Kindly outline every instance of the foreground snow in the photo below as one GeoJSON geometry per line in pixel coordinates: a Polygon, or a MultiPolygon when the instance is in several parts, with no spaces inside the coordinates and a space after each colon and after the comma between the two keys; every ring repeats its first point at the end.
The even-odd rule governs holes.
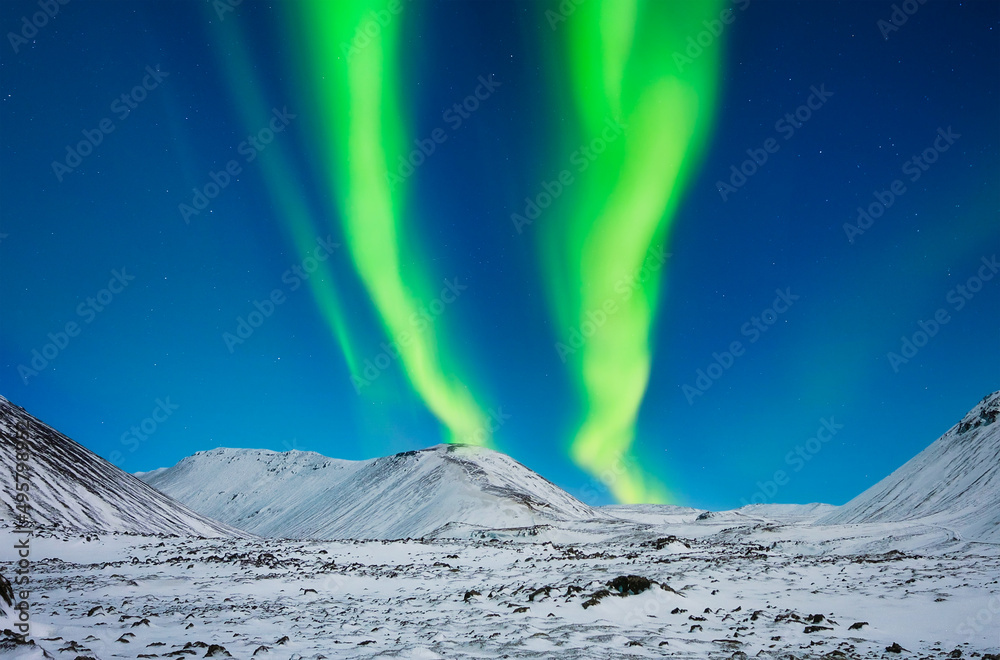
{"type": "MultiPolygon", "coordinates": [[[[741,520],[691,520],[672,523],[594,522],[475,532],[468,538],[385,541],[220,540],[138,536],[48,536],[32,541],[33,636],[54,658],[214,657],[223,649],[234,658],[644,658],[822,658],[941,657],[957,648],[966,656],[997,652],[1000,642],[1000,546],[962,541],[937,528],[899,524],[832,526],[780,523],[747,514],[741,520]],[[633,575],[659,583],[638,594],[597,597],[615,577],[633,575]],[[895,643],[903,650],[900,655],[885,651],[895,643]]],[[[9,529],[0,533],[0,573],[11,574],[9,529]]]]}

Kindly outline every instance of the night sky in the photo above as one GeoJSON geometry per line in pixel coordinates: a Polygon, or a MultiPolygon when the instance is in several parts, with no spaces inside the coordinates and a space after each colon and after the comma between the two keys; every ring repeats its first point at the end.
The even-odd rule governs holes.
{"type": "Polygon", "coordinates": [[[653,500],[709,508],[732,508],[751,501],[843,503],[915,455],[1000,384],[1000,34],[998,2],[640,2],[634,16],[623,1],[600,17],[601,4],[486,2],[96,2],[51,0],[57,15],[44,17],[45,1],[0,4],[0,140],[0,394],[129,472],[168,466],[196,451],[220,446],[310,450],[338,458],[369,458],[451,441],[478,442],[505,452],[586,501],[653,500]]]}

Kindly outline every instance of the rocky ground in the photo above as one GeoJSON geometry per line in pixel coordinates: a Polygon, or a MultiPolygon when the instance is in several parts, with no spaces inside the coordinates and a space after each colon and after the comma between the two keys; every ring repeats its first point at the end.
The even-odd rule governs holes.
{"type": "MultiPolygon", "coordinates": [[[[663,525],[623,525],[593,529],[532,528],[471,534],[472,538],[356,542],[346,541],[213,540],[145,536],[44,534],[32,541],[32,635],[38,647],[16,649],[26,657],[83,658],[229,657],[242,658],[706,658],[988,658],[1000,649],[1000,554],[995,546],[967,544],[922,530],[909,550],[883,550],[884,528],[842,532],[748,520],[735,524],[674,525],[678,534],[663,534],[663,525]]],[[[0,571],[10,576],[13,562],[6,561],[0,571]]]]}

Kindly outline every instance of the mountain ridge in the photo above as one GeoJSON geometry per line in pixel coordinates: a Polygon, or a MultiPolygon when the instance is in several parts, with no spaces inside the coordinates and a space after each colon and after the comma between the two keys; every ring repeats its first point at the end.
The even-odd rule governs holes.
{"type": "Polygon", "coordinates": [[[603,519],[608,516],[581,502],[506,454],[471,445],[449,444],[359,461],[330,458],[314,452],[221,448],[198,452],[173,466],[140,475],[144,481],[209,516],[262,536],[297,538],[413,538],[431,535],[437,530],[454,523],[483,527],[514,527],[561,520],[603,519]],[[218,474],[225,474],[224,484],[211,485],[218,474]]]}
{"type": "Polygon", "coordinates": [[[844,524],[878,522],[917,521],[941,527],[963,538],[1000,544],[1000,422],[1000,390],[987,395],[958,422],[922,451],[884,478],[836,510],[818,519],[816,524],[844,524]]]}
{"type": "MultiPolygon", "coordinates": [[[[113,533],[164,534],[212,537],[249,536],[243,532],[205,517],[149,486],[139,479],[115,466],[33,416],[0,395],[0,463],[8,468],[0,471],[0,488],[5,493],[21,492],[26,495],[31,525],[89,532],[113,533]],[[20,473],[19,464],[24,466],[25,478],[20,473]],[[29,429],[23,438],[19,428],[29,429]],[[15,490],[19,483],[28,489],[15,490]]],[[[15,524],[21,517],[11,498],[0,499],[0,521],[15,524]]]]}

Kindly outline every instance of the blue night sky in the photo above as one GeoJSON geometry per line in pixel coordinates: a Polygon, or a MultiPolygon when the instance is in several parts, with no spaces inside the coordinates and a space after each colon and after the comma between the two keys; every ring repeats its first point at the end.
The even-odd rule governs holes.
{"type": "MultiPolygon", "coordinates": [[[[354,262],[335,200],[344,195],[324,173],[338,136],[323,99],[295,3],[245,1],[221,15],[212,2],[73,2],[24,39],[22,18],[40,12],[36,1],[0,4],[0,140],[0,394],[128,472],[167,466],[192,453],[221,446],[306,450],[360,460],[446,441],[445,428],[414,388],[400,359],[378,358],[389,336],[354,262]],[[291,236],[287,199],[310,209],[315,239],[297,244],[291,236]],[[350,340],[349,352],[315,292],[335,291],[350,340]],[[206,208],[185,218],[181,209],[214,179],[225,184],[206,208]],[[256,308],[274,311],[239,343],[226,339],[256,308]],[[352,382],[351,351],[363,376],[366,359],[387,365],[368,386],[352,382]],[[78,162],[66,152],[88,135],[101,138],[78,162]]],[[[1000,383],[1000,222],[1000,3],[930,1],[889,31],[892,2],[768,2],[732,3],[732,22],[706,48],[718,56],[718,88],[704,143],[680,195],[669,232],[650,340],[652,358],[629,459],[669,488],[678,504],[720,509],[755,501],[843,503],[914,456],[1000,383]],[[861,232],[844,230],[870,205],[879,213],[877,194],[893,202],[861,232]],[[730,180],[750,155],[768,158],[747,178],[730,180]],[[902,338],[924,343],[920,322],[934,334],[914,354],[902,338]],[[788,483],[768,487],[779,469],[788,483]]],[[[559,3],[411,1],[396,17],[405,143],[443,137],[404,183],[409,196],[402,272],[416,274],[443,303],[424,298],[446,374],[467,383],[479,407],[497,415],[492,444],[591,504],[614,501],[599,477],[573,463],[569,447],[584,415],[578,379],[555,346],[570,334],[554,311],[539,255],[546,214],[519,232],[511,217],[571,163],[573,151],[590,138],[574,130],[567,69],[559,45],[575,16],[550,25],[559,3]],[[478,107],[464,117],[452,109],[479,90],[478,107]]],[[[581,185],[552,202],[553,216],[583,192],[581,185]]]]}

